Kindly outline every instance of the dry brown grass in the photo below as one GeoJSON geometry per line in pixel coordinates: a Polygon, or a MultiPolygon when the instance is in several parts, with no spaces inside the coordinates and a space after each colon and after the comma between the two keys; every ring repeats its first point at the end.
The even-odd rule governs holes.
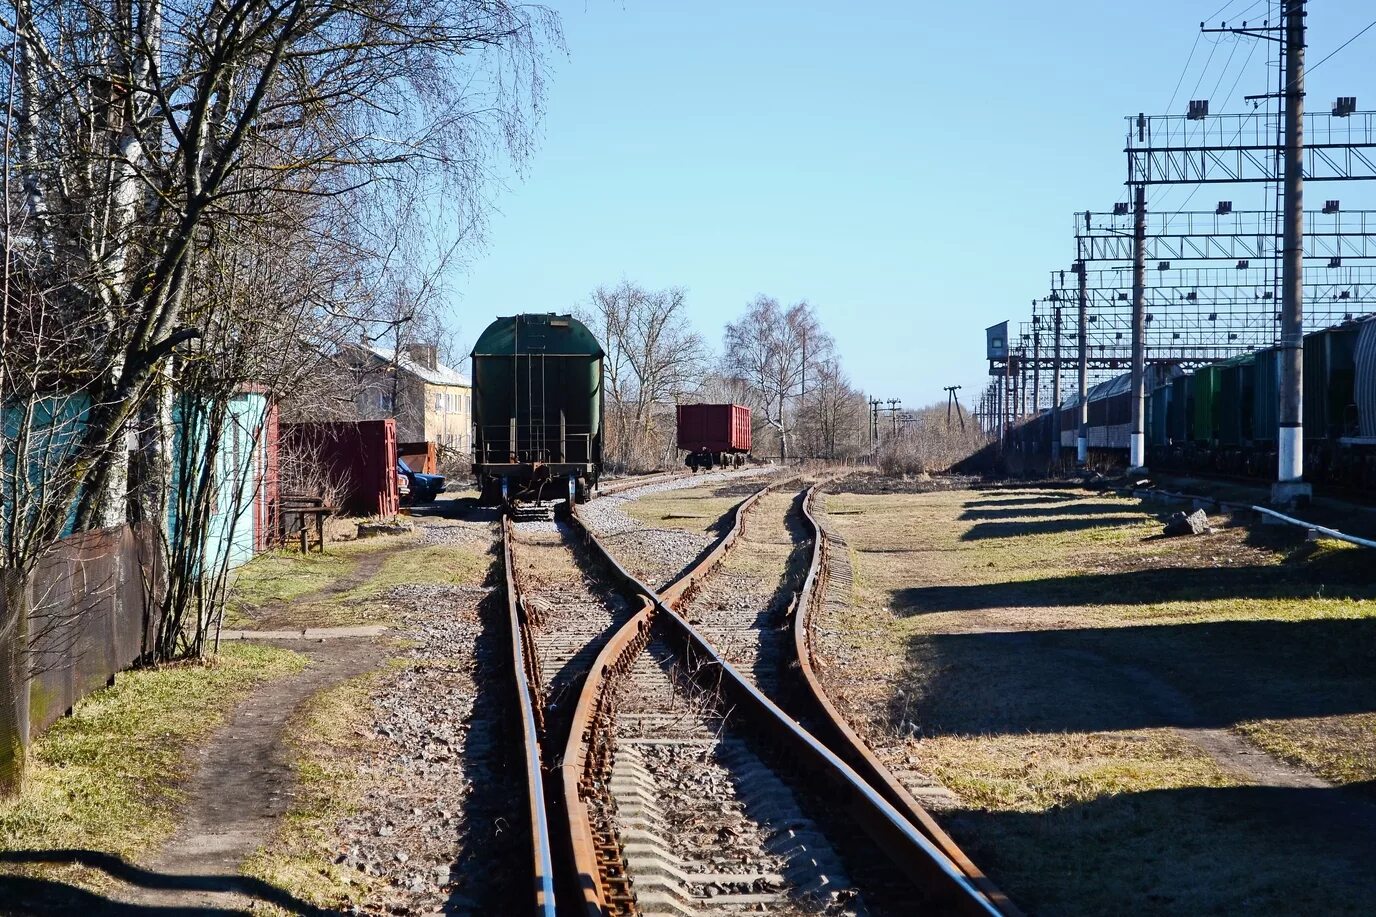
{"type": "Polygon", "coordinates": [[[723,523],[723,517],[743,499],[741,495],[719,493],[723,488],[716,484],[665,491],[627,502],[625,510],[628,515],[650,527],[679,529],[712,536],[723,523]]]}
{"type": "Polygon", "coordinates": [[[1036,913],[1205,912],[1360,912],[1375,889],[1361,859],[1374,845],[1307,813],[1333,805],[1333,798],[1277,796],[1294,791],[1249,785],[1253,777],[1231,760],[1217,762],[1189,739],[1193,727],[1229,727],[1277,756],[1369,793],[1376,764],[1376,681],[1369,663],[1376,650],[1376,591],[1361,557],[1331,545],[1307,546],[1288,533],[1233,526],[1199,539],[1161,539],[1159,520],[1133,501],[1085,492],[1029,488],[876,496],[841,493],[825,500],[831,523],[851,544],[855,581],[852,609],[827,623],[831,683],[843,708],[869,735],[891,766],[925,772],[959,795],[959,806],[946,816],[955,835],[1014,897],[1036,913]],[[1298,851],[1277,829],[1276,819],[1299,822],[1307,843],[1298,851]]]}
{"type": "Polygon", "coordinates": [[[876,456],[876,465],[886,474],[897,476],[941,473],[973,455],[989,443],[989,439],[969,417],[961,425],[953,413],[948,422],[946,405],[938,404],[917,411],[914,418],[900,427],[897,435],[893,437],[888,430],[881,430],[881,444],[876,456]]]}

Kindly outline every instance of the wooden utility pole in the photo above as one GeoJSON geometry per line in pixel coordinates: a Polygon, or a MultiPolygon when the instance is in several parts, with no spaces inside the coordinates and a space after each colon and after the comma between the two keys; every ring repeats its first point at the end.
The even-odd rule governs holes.
{"type": "Polygon", "coordinates": [[[951,423],[951,409],[953,404],[960,422],[961,430],[965,431],[965,425],[958,398],[956,392],[962,387],[959,385],[943,387],[948,394],[947,417],[947,427],[949,430],[951,423]]]}

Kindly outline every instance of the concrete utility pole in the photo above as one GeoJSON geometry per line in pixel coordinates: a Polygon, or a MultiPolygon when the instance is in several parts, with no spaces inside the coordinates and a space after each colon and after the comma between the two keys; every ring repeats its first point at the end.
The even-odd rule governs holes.
{"type": "Polygon", "coordinates": [[[1019,357],[1018,364],[1018,399],[1017,403],[1018,407],[1018,415],[1019,419],[1026,416],[1027,412],[1027,363],[1024,350],[1023,355],[1019,357]]]}
{"type": "Polygon", "coordinates": [[[996,419],[994,427],[994,431],[999,440],[999,448],[1001,452],[1004,427],[1004,390],[1006,383],[1004,374],[996,375],[995,401],[996,419]]]}
{"type": "Polygon", "coordinates": [[[1077,465],[1084,466],[1088,461],[1088,407],[1087,400],[1088,378],[1088,296],[1086,267],[1084,260],[1077,260],[1074,269],[1078,279],[1078,398],[1077,465]]]}
{"type": "MultiPolygon", "coordinates": [[[[1129,444],[1129,474],[1140,474],[1146,472],[1144,423],[1145,401],[1145,339],[1146,335],[1145,312],[1146,283],[1145,276],[1145,242],[1146,220],[1145,186],[1139,183],[1134,188],[1134,233],[1131,390],[1131,428],[1129,444]]],[[[1145,117],[1139,120],[1139,141],[1144,133],[1145,117]]]]}
{"type": "Polygon", "coordinates": [[[1303,483],[1303,192],[1303,121],[1306,0],[1284,0],[1284,65],[1283,70],[1285,118],[1282,277],[1282,312],[1280,342],[1278,477],[1272,493],[1273,503],[1290,504],[1310,498],[1310,487],[1303,483]]]}
{"type": "MultiPolygon", "coordinates": [[[[1040,413],[1040,331],[1038,326],[1034,325],[1033,334],[1033,372],[1032,395],[1032,412],[1034,416],[1040,413]]],[[[1035,312],[1035,300],[1033,306],[1035,312]]]]}
{"type": "Polygon", "coordinates": [[[1017,376],[1013,376],[1013,354],[1009,351],[1009,362],[1003,364],[1003,383],[1007,390],[1003,403],[1004,408],[1003,427],[1003,434],[1007,435],[1013,428],[1013,413],[1018,404],[1014,400],[1017,396],[1017,376]]]}
{"type": "Polygon", "coordinates": [[[1059,408],[1061,393],[1061,306],[1057,301],[1053,306],[1053,374],[1051,407],[1053,414],[1052,424],[1053,442],[1052,453],[1058,463],[1061,456],[1061,420],[1059,408]]]}

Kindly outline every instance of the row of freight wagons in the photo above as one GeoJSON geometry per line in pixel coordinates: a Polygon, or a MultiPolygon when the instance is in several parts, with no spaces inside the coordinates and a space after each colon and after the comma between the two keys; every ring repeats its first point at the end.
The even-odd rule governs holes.
{"type": "MultiPolygon", "coordinates": [[[[1219,445],[1242,445],[1255,442],[1272,442],[1277,438],[1280,350],[1274,347],[1162,378],[1149,369],[1145,425],[1148,444],[1154,446],[1191,443],[1219,445]]],[[[1367,318],[1309,334],[1304,340],[1303,422],[1306,440],[1376,441],[1376,318],[1367,318]]],[[[1131,418],[1130,375],[1124,374],[1093,387],[1088,391],[1090,448],[1127,449],[1131,418]]],[[[1074,448],[1078,421],[1078,397],[1072,396],[1060,404],[1061,447],[1074,448]]]]}
{"type": "MultiPolygon", "coordinates": [[[[1153,389],[1146,430],[1149,444],[1163,446],[1173,442],[1213,443],[1227,445],[1273,441],[1277,438],[1280,370],[1280,349],[1271,348],[1196,369],[1192,374],[1178,376],[1153,389]]],[[[1376,318],[1315,332],[1304,338],[1303,420],[1306,439],[1338,441],[1376,438],[1376,318]]]]}

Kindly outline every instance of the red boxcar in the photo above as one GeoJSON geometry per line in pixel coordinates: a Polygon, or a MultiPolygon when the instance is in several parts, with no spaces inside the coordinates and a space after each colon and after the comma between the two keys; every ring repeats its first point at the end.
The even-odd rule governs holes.
{"type": "Polygon", "coordinates": [[[345,491],[344,508],[351,512],[366,515],[394,516],[400,510],[396,468],[398,455],[394,419],[372,421],[281,424],[282,450],[284,457],[295,461],[318,463],[328,480],[345,491]]]}
{"type": "Polygon", "coordinates": [[[682,404],[677,406],[677,447],[689,453],[686,463],[691,467],[711,467],[715,464],[740,464],[740,458],[750,451],[752,440],[751,413],[749,408],[733,404],[682,404]]]}

